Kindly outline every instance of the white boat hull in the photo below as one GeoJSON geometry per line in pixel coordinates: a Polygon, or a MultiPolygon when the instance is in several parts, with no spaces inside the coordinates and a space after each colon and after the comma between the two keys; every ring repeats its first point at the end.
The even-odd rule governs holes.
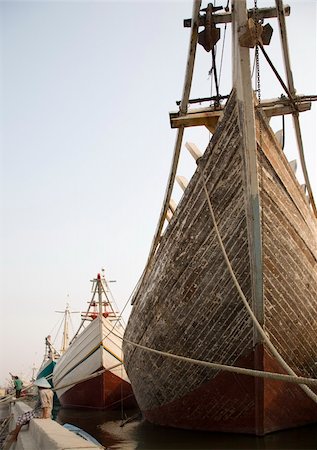
{"type": "Polygon", "coordinates": [[[122,400],[127,404],[134,402],[131,386],[122,363],[122,352],[121,347],[123,332],[122,326],[115,320],[99,316],[90,323],[73,342],[65,353],[56,364],[53,379],[53,383],[62,406],[71,407],[80,407],[104,409],[120,406],[122,400]]]}

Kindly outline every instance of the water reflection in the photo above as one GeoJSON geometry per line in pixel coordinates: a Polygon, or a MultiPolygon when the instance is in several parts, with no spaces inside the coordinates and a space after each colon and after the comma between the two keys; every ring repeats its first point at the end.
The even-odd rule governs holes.
{"type": "MultiPolygon", "coordinates": [[[[304,427],[270,434],[264,437],[257,437],[246,435],[198,432],[168,428],[153,425],[141,419],[135,420],[122,426],[121,411],[112,412],[68,409],[61,408],[57,413],[57,421],[62,424],[71,423],[81,428],[96,438],[101,444],[114,450],[208,450],[234,450],[238,449],[253,450],[317,450],[317,425],[304,427]]],[[[135,416],[136,411],[129,411],[123,418],[135,416]]]]}

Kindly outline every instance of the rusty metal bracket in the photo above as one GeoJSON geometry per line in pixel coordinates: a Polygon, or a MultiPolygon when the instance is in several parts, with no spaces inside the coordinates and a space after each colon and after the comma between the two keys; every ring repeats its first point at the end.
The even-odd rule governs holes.
{"type": "Polygon", "coordinates": [[[208,7],[200,11],[204,11],[207,13],[203,17],[203,22],[204,30],[198,34],[198,43],[203,46],[204,49],[208,52],[212,50],[220,38],[220,29],[216,27],[215,23],[213,20],[213,14],[215,11],[222,10],[222,7],[214,7],[212,3],[208,3],[208,7]]]}

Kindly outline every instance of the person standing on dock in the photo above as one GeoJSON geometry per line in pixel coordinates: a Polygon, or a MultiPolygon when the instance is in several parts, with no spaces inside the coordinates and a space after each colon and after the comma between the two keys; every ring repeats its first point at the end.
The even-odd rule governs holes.
{"type": "Polygon", "coordinates": [[[13,380],[14,384],[14,386],[16,394],[16,398],[20,398],[23,384],[21,380],[18,376],[14,376],[12,375],[13,380]]]}
{"type": "Polygon", "coordinates": [[[10,432],[8,439],[5,443],[3,449],[9,449],[14,441],[16,441],[19,433],[23,425],[25,425],[29,423],[31,419],[35,418],[39,418],[46,419],[51,418],[51,414],[53,406],[53,392],[49,383],[45,378],[39,378],[41,379],[35,380],[34,385],[38,387],[38,400],[36,404],[34,409],[23,414],[19,416],[17,420],[15,429],[10,432]]]}

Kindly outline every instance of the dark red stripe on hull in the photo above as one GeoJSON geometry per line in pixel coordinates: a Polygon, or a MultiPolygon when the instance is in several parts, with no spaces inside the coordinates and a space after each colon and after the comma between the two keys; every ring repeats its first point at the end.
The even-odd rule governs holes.
{"type": "MultiPolygon", "coordinates": [[[[275,381],[265,381],[264,386],[264,429],[266,433],[308,424],[317,422],[317,404],[306,395],[299,385],[275,381]]],[[[271,372],[286,373],[275,359],[268,354],[265,354],[264,363],[264,370],[271,372]]]]}
{"type": "Polygon", "coordinates": [[[71,388],[60,397],[61,406],[70,408],[74,407],[78,408],[101,409],[119,409],[122,404],[127,408],[136,406],[136,403],[130,383],[129,383],[110,372],[106,372],[99,376],[78,384],[71,388]]]}
{"type": "MultiPolygon", "coordinates": [[[[156,424],[181,428],[203,430],[217,432],[229,432],[262,435],[274,431],[317,422],[317,406],[302,390],[299,386],[289,383],[238,375],[227,372],[221,372],[211,380],[179,399],[152,410],[143,411],[145,418],[151,422],[156,424]]],[[[285,373],[270,355],[264,352],[264,370],[280,373],[285,373]]],[[[252,368],[255,356],[253,352],[249,357],[236,363],[238,367],[252,368]]]]}

